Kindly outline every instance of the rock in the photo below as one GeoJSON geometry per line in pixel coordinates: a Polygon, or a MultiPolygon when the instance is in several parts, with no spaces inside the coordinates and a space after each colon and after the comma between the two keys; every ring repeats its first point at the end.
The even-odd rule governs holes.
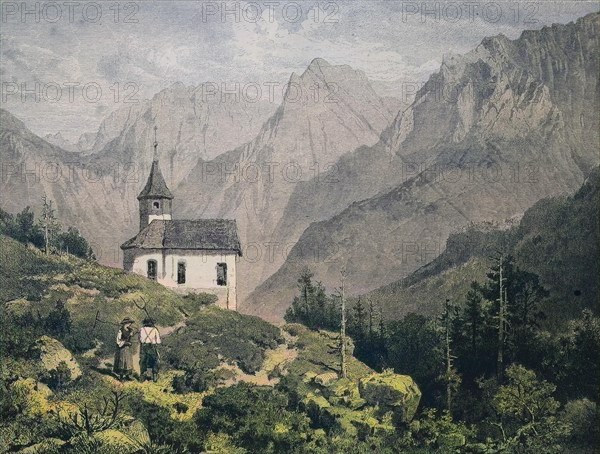
{"type": "Polygon", "coordinates": [[[313,393],[308,393],[302,401],[303,405],[308,409],[313,408],[319,411],[319,412],[326,408],[328,408],[332,405],[322,396],[317,395],[313,393]]]}
{"type": "Polygon", "coordinates": [[[32,356],[40,360],[42,364],[43,369],[49,372],[58,368],[60,363],[64,362],[67,366],[70,372],[70,380],[72,381],[78,379],[82,374],[80,367],[70,351],[63,346],[61,342],[53,338],[44,335],[37,340],[31,349],[32,356]]]}
{"type": "Polygon", "coordinates": [[[343,378],[331,382],[325,387],[322,390],[323,395],[329,400],[329,402],[335,405],[341,405],[353,409],[358,409],[363,407],[367,402],[360,396],[357,383],[349,379],[343,379],[343,378]]]}
{"type": "Polygon", "coordinates": [[[37,454],[47,452],[57,452],[60,447],[66,444],[66,442],[62,440],[55,438],[48,438],[43,441],[18,451],[18,454],[37,454]]]}
{"type": "Polygon", "coordinates": [[[329,385],[331,383],[338,379],[338,374],[334,372],[328,372],[326,373],[320,374],[314,377],[313,381],[317,384],[323,386],[329,385]]]}
{"type": "Polygon", "coordinates": [[[108,450],[111,448],[121,453],[126,454],[138,452],[139,447],[135,441],[131,437],[119,430],[110,429],[94,434],[93,438],[101,442],[103,446],[108,450]]]}
{"type": "Polygon", "coordinates": [[[311,383],[318,374],[316,372],[312,371],[307,371],[307,372],[303,374],[302,381],[305,383],[311,383]]]}
{"type": "Polygon", "coordinates": [[[31,303],[25,299],[22,298],[14,300],[5,303],[5,308],[6,312],[13,316],[22,316],[30,312],[31,307],[31,303]]]}
{"type": "Polygon", "coordinates": [[[24,414],[30,416],[42,416],[47,414],[53,407],[48,400],[53,393],[46,385],[31,378],[25,378],[18,380],[11,384],[9,388],[13,403],[24,414]]]}
{"type": "Polygon", "coordinates": [[[410,376],[396,374],[392,372],[385,372],[381,373],[374,373],[359,380],[359,388],[360,396],[367,401],[369,405],[377,406],[387,409],[392,410],[397,418],[403,422],[408,422],[412,420],[417,409],[421,397],[421,393],[417,385],[410,376]]]}
{"type": "Polygon", "coordinates": [[[310,392],[301,400],[301,406],[313,420],[317,420],[321,421],[325,413],[325,410],[331,407],[331,404],[322,396],[310,392]]]}

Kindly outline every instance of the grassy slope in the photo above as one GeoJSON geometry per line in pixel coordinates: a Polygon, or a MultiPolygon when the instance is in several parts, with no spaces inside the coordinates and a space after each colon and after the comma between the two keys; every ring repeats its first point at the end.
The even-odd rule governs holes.
{"type": "MultiPolygon", "coordinates": [[[[166,409],[174,420],[190,421],[195,411],[201,407],[203,396],[213,391],[175,393],[172,384],[173,378],[184,373],[179,368],[217,369],[228,368],[235,372],[235,376],[220,386],[226,386],[239,381],[275,386],[283,375],[288,383],[296,383],[289,391],[301,399],[308,393],[319,393],[314,384],[303,383],[307,371],[313,375],[337,371],[340,360],[330,347],[334,336],[330,333],[314,333],[298,325],[293,336],[258,318],[205,305],[211,298],[207,295],[189,298],[174,293],[153,281],[70,256],[50,256],[0,235],[0,300],[3,310],[13,314],[31,313],[43,317],[55,307],[57,301],[64,301],[72,317],[72,331],[89,343],[95,339],[98,347],[90,350],[73,351],[83,370],[83,377],[62,391],[54,394],[40,384],[41,390],[29,393],[33,399],[24,405],[25,410],[47,420],[53,420],[52,412],[74,413],[85,404],[92,408],[113,390],[124,390],[131,396],[166,409]],[[103,320],[116,323],[125,315],[139,321],[145,314],[134,305],[144,300],[148,301],[148,308],[164,331],[163,357],[168,365],[158,383],[118,382],[103,366],[113,353],[116,326],[93,322],[98,311],[103,320]]],[[[10,352],[1,352],[3,376],[13,377],[13,388],[36,386],[36,364],[25,358],[12,358],[10,352]]],[[[351,421],[372,417],[365,413],[334,405],[331,410],[342,423],[354,431],[351,421]]],[[[373,371],[354,358],[349,356],[349,377],[355,383],[351,386],[355,393],[358,379],[373,371]]],[[[23,427],[0,424],[0,437],[7,442],[14,439],[23,427]]]]}
{"type": "Polygon", "coordinates": [[[597,309],[599,294],[598,244],[599,240],[599,172],[597,167],[578,192],[571,197],[559,197],[542,200],[526,211],[519,225],[507,230],[480,230],[472,228],[464,232],[453,235],[448,240],[445,251],[435,260],[401,280],[366,294],[367,298],[380,305],[386,315],[397,319],[409,312],[416,312],[430,315],[438,312],[446,298],[462,302],[472,280],[483,281],[492,256],[501,248],[514,256],[519,267],[539,275],[544,286],[550,290],[550,296],[544,308],[551,321],[570,318],[586,307],[597,309]]]}

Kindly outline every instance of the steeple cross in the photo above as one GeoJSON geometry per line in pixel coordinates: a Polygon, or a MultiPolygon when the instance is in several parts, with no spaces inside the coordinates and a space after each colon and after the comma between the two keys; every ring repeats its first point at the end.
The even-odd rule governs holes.
{"type": "Polygon", "coordinates": [[[157,139],[157,127],[155,124],[154,129],[154,141],[153,145],[154,149],[154,159],[155,161],[158,157],[157,148],[158,144],[157,139]]]}

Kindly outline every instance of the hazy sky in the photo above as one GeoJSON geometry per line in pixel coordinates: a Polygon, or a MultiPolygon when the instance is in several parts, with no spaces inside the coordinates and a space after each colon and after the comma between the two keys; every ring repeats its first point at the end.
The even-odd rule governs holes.
{"type": "Polygon", "coordinates": [[[402,96],[402,82],[420,82],[438,68],[444,54],[468,52],[485,37],[501,33],[515,39],[523,29],[534,29],[554,23],[566,23],[598,9],[598,2],[504,2],[316,1],[199,2],[88,2],[81,0],[77,2],[30,2],[24,8],[22,2],[2,1],[1,61],[2,105],[19,117],[35,132],[42,135],[59,131],[73,141],[83,132],[96,131],[101,120],[111,111],[133,101],[151,97],[160,90],[178,81],[193,86],[209,80],[242,94],[246,83],[265,86],[264,99],[268,96],[268,83],[277,83],[275,92],[280,94],[291,73],[301,73],[314,57],[321,57],[333,64],[346,64],[364,71],[382,95],[402,96]]]}

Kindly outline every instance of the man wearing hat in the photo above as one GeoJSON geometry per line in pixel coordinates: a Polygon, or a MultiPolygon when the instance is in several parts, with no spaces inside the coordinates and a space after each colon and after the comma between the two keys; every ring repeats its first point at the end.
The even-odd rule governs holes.
{"type": "Polygon", "coordinates": [[[140,380],[144,381],[148,370],[152,370],[152,379],[155,383],[158,378],[160,356],[158,350],[158,345],[161,344],[161,340],[159,332],[155,325],[154,320],[149,317],[143,320],[139,335],[140,345],[140,380]]]}
{"type": "Polygon", "coordinates": [[[116,340],[117,348],[115,355],[113,370],[118,375],[120,380],[129,379],[133,371],[133,363],[131,349],[134,331],[132,326],[134,322],[131,318],[125,317],[121,322],[119,331],[118,331],[116,340]]]}

